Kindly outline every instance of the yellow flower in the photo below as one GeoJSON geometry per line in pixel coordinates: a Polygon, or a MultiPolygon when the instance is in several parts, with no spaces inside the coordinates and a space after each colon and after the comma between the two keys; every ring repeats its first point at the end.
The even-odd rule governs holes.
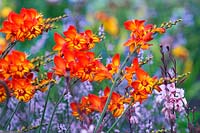
{"type": "Polygon", "coordinates": [[[0,16],[4,18],[6,18],[8,15],[12,10],[10,7],[3,7],[3,8],[0,12],[0,16]]]}
{"type": "Polygon", "coordinates": [[[180,45],[176,47],[172,50],[172,54],[176,57],[179,58],[184,59],[188,58],[189,54],[189,51],[183,46],[180,45]]]}
{"type": "Polygon", "coordinates": [[[105,29],[105,31],[114,36],[116,36],[118,33],[119,32],[118,23],[117,19],[113,16],[110,16],[104,12],[99,12],[96,14],[96,18],[101,21],[105,29]]]}

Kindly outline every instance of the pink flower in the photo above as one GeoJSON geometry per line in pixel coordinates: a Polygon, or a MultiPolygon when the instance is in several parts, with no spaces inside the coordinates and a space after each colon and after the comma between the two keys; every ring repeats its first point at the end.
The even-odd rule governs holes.
{"type": "Polygon", "coordinates": [[[176,113],[174,112],[182,113],[186,112],[185,111],[184,105],[185,107],[187,104],[187,102],[184,96],[184,90],[180,88],[176,88],[174,83],[170,83],[172,84],[168,84],[167,86],[163,84],[164,85],[160,85],[161,90],[160,92],[156,92],[157,97],[156,98],[156,103],[164,105],[162,111],[162,112],[165,116],[165,118],[171,120],[175,120],[176,116],[176,113]]]}

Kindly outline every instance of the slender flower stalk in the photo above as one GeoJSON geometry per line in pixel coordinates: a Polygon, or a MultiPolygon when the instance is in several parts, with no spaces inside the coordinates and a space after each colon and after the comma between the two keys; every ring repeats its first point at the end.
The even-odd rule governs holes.
{"type": "Polygon", "coordinates": [[[7,105],[9,101],[10,96],[9,89],[6,83],[2,80],[0,80],[0,84],[2,85],[5,90],[7,98],[6,103],[5,103],[0,116],[1,120],[3,117],[4,115],[5,117],[5,113],[8,111],[6,111],[7,109],[7,105]]]}
{"type": "Polygon", "coordinates": [[[52,114],[51,117],[47,130],[47,133],[49,133],[51,126],[54,115],[58,106],[61,102],[66,94],[68,89],[69,89],[69,77],[66,77],[66,84],[67,82],[66,90],[63,91],[65,91],[62,95],[57,102],[55,106],[52,114]]]}
{"type": "Polygon", "coordinates": [[[134,100],[133,98],[126,109],[122,114],[113,124],[108,130],[107,133],[109,133],[116,125],[126,113],[130,108],[134,100]]]}
{"type": "Polygon", "coordinates": [[[58,106],[64,97],[65,95],[65,93],[62,93],[64,94],[60,97],[55,106],[52,114],[51,117],[49,124],[48,123],[47,133],[51,132],[50,131],[51,126],[54,115],[58,106]]]}
{"type": "Polygon", "coordinates": [[[0,59],[5,58],[8,53],[10,52],[17,42],[18,41],[13,41],[15,42],[11,42],[8,46],[0,55],[0,59]]]}
{"type": "Polygon", "coordinates": [[[49,90],[47,94],[47,96],[44,107],[43,114],[42,112],[42,117],[40,122],[39,131],[38,129],[39,133],[41,132],[41,130],[43,123],[45,113],[48,101],[51,91],[51,89],[53,85],[52,83],[49,88],[49,90]]]}
{"type": "Polygon", "coordinates": [[[140,46],[139,46],[135,48],[131,55],[129,54],[125,59],[120,68],[118,74],[117,72],[117,76],[115,78],[110,90],[110,92],[105,105],[100,117],[99,121],[97,122],[96,127],[94,133],[96,133],[98,131],[98,127],[99,128],[105,114],[111,99],[112,93],[113,92],[115,87],[116,87],[118,79],[120,78],[120,74],[123,69],[123,68],[130,58],[130,56],[137,51],[140,46]]]}
{"type": "Polygon", "coordinates": [[[19,107],[22,102],[20,101],[19,101],[14,111],[11,115],[10,117],[5,123],[4,129],[6,129],[10,123],[13,117],[17,111],[19,107]]]}

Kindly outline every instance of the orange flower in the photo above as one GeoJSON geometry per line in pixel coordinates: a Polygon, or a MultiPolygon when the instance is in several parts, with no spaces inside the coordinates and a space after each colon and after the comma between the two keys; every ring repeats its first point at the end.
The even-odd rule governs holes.
{"type": "Polygon", "coordinates": [[[67,76],[66,66],[66,62],[65,61],[62,57],[58,56],[56,56],[54,57],[54,61],[55,67],[53,69],[55,70],[55,74],[59,75],[60,76],[67,76]]]}
{"type": "Polygon", "coordinates": [[[100,20],[103,25],[105,29],[105,31],[114,36],[116,36],[119,32],[119,28],[117,19],[113,16],[110,16],[104,12],[98,12],[97,14],[96,12],[96,17],[99,21],[100,20]]]}
{"type": "MultiPolygon", "coordinates": [[[[70,105],[72,109],[72,115],[76,117],[78,119],[82,120],[84,116],[84,115],[88,115],[95,111],[102,113],[100,112],[102,112],[106,102],[108,96],[110,92],[110,88],[108,87],[107,86],[104,90],[104,96],[99,97],[99,96],[93,94],[89,94],[88,97],[84,97],[82,98],[80,103],[78,103],[72,102],[70,105]]],[[[131,101],[127,99],[126,99],[122,96],[119,94],[115,92],[112,92],[111,100],[108,107],[108,111],[110,111],[113,115],[114,117],[118,117],[123,113],[124,109],[124,103],[128,103],[131,101]]]]}
{"type": "Polygon", "coordinates": [[[63,32],[65,36],[65,38],[64,38],[57,33],[54,34],[54,39],[56,43],[56,44],[53,48],[53,50],[58,51],[62,51],[63,49],[76,50],[84,51],[92,49],[95,45],[94,43],[99,42],[100,40],[97,36],[93,34],[91,30],[87,30],[84,32],[79,34],[74,26],[70,26],[67,31],[63,32]]]}
{"type": "Polygon", "coordinates": [[[125,29],[130,30],[133,32],[139,31],[138,32],[141,30],[144,30],[145,26],[144,28],[144,24],[145,20],[129,20],[125,22],[124,23],[125,29]]]}
{"type": "Polygon", "coordinates": [[[27,102],[31,100],[34,95],[35,91],[34,87],[32,85],[29,80],[25,79],[13,79],[12,81],[12,85],[13,95],[20,101],[27,102]]]}
{"type": "Polygon", "coordinates": [[[164,28],[157,28],[151,24],[144,25],[145,20],[129,20],[125,22],[124,25],[127,30],[132,30],[131,37],[127,42],[125,42],[124,46],[129,46],[129,49],[131,53],[138,47],[139,47],[137,51],[138,53],[140,50],[140,48],[144,50],[147,50],[151,44],[147,43],[153,39],[153,34],[157,32],[162,33],[166,32],[164,28]]]}
{"type": "Polygon", "coordinates": [[[2,32],[6,34],[6,39],[9,40],[9,38],[12,42],[17,40],[19,41],[23,41],[26,39],[30,40],[36,37],[42,33],[44,29],[41,29],[44,27],[42,15],[38,13],[35,9],[28,9],[22,8],[19,14],[17,14],[14,12],[10,12],[8,16],[8,19],[3,22],[3,27],[4,28],[0,29],[0,32],[2,32]]]}
{"type": "Polygon", "coordinates": [[[70,71],[70,76],[73,77],[77,77],[81,79],[83,81],[88,80],[92,81],[94,78],[94,74],[93,76],[95,69],[96,71],[96,65],[94,55],[94,53],[90,52],[80,52],[76,51],[76,56],[74,60],[76,61],[74,62],[69,63],[70,71]]]}
{"type": "Polygon", "coordinates": [[[152,93],[152,91],[155,81],[155,79],[151,78],[145,71],[140,68],[136,70],[136,74],[137,80],[136,80],[132,82],[132,86],[135,90],[140,91],[141,91],[145,90],[147,94],[148,92],[148,94],[152,93]]]}
{"type": "Polygon", "coordinates": [[[108,64],[106,65],[108,66],[106,66],[109,72],[113,75],[113,74],[118,72],[119,67],[120,63],[120,55],[119,54],[115,54],[113,57],[112,62],[108,64]]]}
{"type": "Polygon", "coordinates": [[[90,106],[90,102],[88,97],[82,97],[80,104],[80,108],[81,112],[87,115],[91,113],[93,110],[88,106],[90,106]]]}
{"type": "Polygon", "coordinates": [[[7,96],[4,88],[2,87],[4,86],[0,86],[0,103],[4,102],[6,100],[7,96]]]}
{"type": "Polygon", "coordinates": [[[72,102],[70,105],[70,106],[72,110],[72,115],[76,117],[78,119],[83,120],[84,116],[85,115],[89,115],[93,110],[88,106],[90,106],[90,102],[88,98],[89,97],[82,97],[81,101],[80,103],[72,102]]]}
{"type": "Polygon", "coordinates": [[[83,33],[80,34],[86,37],[85,38],[86,40],[89,45],[85,45],[86,47],[84,49],[88,50],[93,48],[95,46],[95,42],[96,43],[100,42],[100,38],[93,34],[91,30],[87,30],[83,33]]]}
{"type": "Polygon", "coordinates": [[[125,76],[126,80],[127,80],[129,85],[131,85],[133,77],[133,73],[134,75],[136,71],[139,67],[138,58],[134,58],[132,61],[131,67],[127,67],[125,68],[126,72],[124,76],[125,76]]]}
{"type": "Polygon", "coordinates": [[[56,33],[54,33],[54,39],[56,43],[56,44],[53,48],[54,51],[58,51],[62,50],[63,46],[65,45],[66,41],[60,34],[56,33]]]}
{"type": "MultiPolygon", "coordinates": [[[[124,97],[123,97],[119,94],[115,92],[112,92],[111,100],[109,104],[108,109],[113,115],[114,117],[118,117],[123,113],[124,109],[124,97]]],[[[108,87],[107,86],[104,90],[104,95],[108,97],[108,96],[110,92],[110,88],[108,87]]]]}
{"type": "Polygon", "coordinates": [[[12,52],[3,59],[0,59],[0,77],[1,75],[4,79],[8,79],[9,77],[20,78],[21,78],[28,74],[31,70],[32,68],[33,70],[34,66],[30,61],[26,59],[26,54],[22,52],[14,50],[12,52]]]}
{"type": "Polygon", "coordinates": [[[7,61],[4,59],[0,59],[0,78],[3,79],[8,79],[10,76],[9,72],[8,74],[9,69],[9,65],[8,61],[7,61]]]}
{"type": "Polygon", "coordinates": [[[34,66],[30,61],[26,59],[26,54],[22,52],[15,50],[13,51],[12,52],[12,53],[6,56],[5,59],[8,63],[9,65],[8,72],[10,75],[10,76],[18,78],[16,77],[18,77],[22,78],[23,76],[29,72],[30,72],[30,70],[34,68],[34,66]]]}
{"type": "Polygon", "coordinates": [[[80,104],[75,102],[71,102],[73,103],[70,103],[70,106],[72,110],[72,115],[78,119],[82,120],[83,119],[80,114],[80,104]]]}
{"type": "Polygon", "coordinates": [[[100,82],[105,79],[111,79],[112,81],[112,76],[110,72],[108,70],[100,61],[96,61],[96,66],[97,66],[95,71],[94,74],[94,81],[100,81],[100,82]]]}
{"type": "Polygon", "coordinates": [[[148,94],[151,94],[153,89],[154,88],[158,90],[159,91],[161,90],[157,84],[156,86],[157,80],[156,78],[151,78],[145,71],[140,68],[139,67],[136,71],[136,74],[137,80],[133,81],[132,84],[131,84],[134,89],[134,90],[131,95],[134,97],[134,101],[140,100],[139,101],[141,102],[148,97],[148,94]]]}
{"type": "Polygon", "coordinates": [[[134,90],[131,94],[131,98],[132,96],[134,100],[134,104],[136,102],[140,102],[141,103],[148,98],[148,94],[144,91],[136,91],[134,90]]]}
{"type": "Polygon", "coordinates": [[[99,97],[93,94],[89,94],[88,97],[88,99],[90,103],[90,108],[93,110],[97,111],[101,113],[102,112],[106,102],[107,98],[108,97],[102,96],[104,97],[99,97]]]}
{"type": "Polygon", "coordinates": [[[60,76],[66,76],[67,72],[69,72],[71,78],[78,78],[82,80],[80,81],[87,81],[85,80],[94,81],[100,81],[106,78],[112,78],[105,66],[97,59],[93,56],[95,56],[93,52],[82,51],[74,50],[63,49],[63,53],[64,55],[63,57],[57,56],[55,56],[54,61],[55,65],[54,69],[56,74],[60,76]]]}

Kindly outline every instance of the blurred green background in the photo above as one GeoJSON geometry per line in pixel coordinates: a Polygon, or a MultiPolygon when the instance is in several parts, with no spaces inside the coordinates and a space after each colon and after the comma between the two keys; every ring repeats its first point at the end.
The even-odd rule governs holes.
{"type": "MultiPolygon", "coordinates": [[[[200,51],[200,19],[199,15],[200,9],[200,0],[175,0],[171,1],[151,0],[78,0],[26,0],[0,0],[0,23],[6,18],[7,14],[12,10],[16,12],[20,11],[22,7],[29,8],[34,8],[41,12],[45,18],[59,16],[66,13],[69,17],[56,24],[58,28],[53,31],[51,31],[47,34],[38,38],[17,46],[16,48],[25,51],[33,56],[42,55],[48,51],[51,51],[53,44],[54,46],[53,36],[53,32],[57,32],[62,33],[70,24],[74,24],[80,31],[86,28],[94,29],[92,31],[98,31],[98,27],[103,23],[105,27],[106,34],[106,38],[102,45],[104,46],[99,46],[100,49],[96,49],[97,54],[98,53],[103,50],[107,51],[106,55],[112,55],[116,52],[123,54],[126,50],[121,46],[126,40],[128,38],[129,32],[124,29],[123,22],[129,19],[145,19],[149,23],[155,24],[159,26],[163,22],[167,22],[170,20],[174,21],[177,19],[181,18],[182,22],[171,28],[163,35],[158,35],[153,42],[154,46],[150,48],[152,52],[146,53],[154,56],[153,63],[151,66],[146,68],[153,76],[158,70],[160,65],[161,65],[159,48],[160,42],[164,45],[169,45],[172,49],[172,53],[175,57],[177,61],[177,69],[179,74],[190,71],[191,73],[185,82],[179,86],[184,88],[186,97],[190,106],[195,106],[200,108],[200,63],[199,59],[200,51]],[[39,43],[43,43],[42,47],[39,43]]],[[[1,35],[0,42],[1,47],[5,46],[2,33],[1,35]]]]}

